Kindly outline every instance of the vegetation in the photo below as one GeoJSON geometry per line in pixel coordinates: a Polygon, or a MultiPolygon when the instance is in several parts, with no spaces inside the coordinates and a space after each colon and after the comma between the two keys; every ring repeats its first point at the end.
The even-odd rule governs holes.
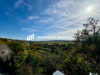
{"type": "Polygon", "coordinates": [[[6,74],[6,73],[12,75],[52,75],[53,72],[57,70],[59,70],[65,74],[68,75],[88,75],[90,71],[91,72],[92,72],[100,74],[100,27],[98,27],[98,20],[96,20],[93,18],[89,18],[87,22],[88,23],[83,24],[84,27],[85,28],[80,31],[78,31],[75,35],[76,40],[74,41],[68,41],[70,42],[64,41],[49,41],[41,42],[23,41],[7,39],[0,39],[0,45],[3,44],[7,45],[13,52],[10,59],[3,62],[4,61],[0,60],[0,72],[6,74]]]}

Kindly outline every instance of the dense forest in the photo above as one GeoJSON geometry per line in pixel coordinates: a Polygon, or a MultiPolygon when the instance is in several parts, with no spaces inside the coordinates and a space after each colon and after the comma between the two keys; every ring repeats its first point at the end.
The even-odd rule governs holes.
{"type": "Polygon", "coordinates": [[[50,75],[57,70],[58,70],[65,74],[66,75],[89,75],[90,72],[96,73],[100,74],[100,28],[98,24],[98,20],[96,20],[93,18],[89,18],[87,22],[84,24],[83,25],[84,28],[80,31],[77,31],[74,36],[75,40],[73,41],[44,41],[40,42],[32,41],[26,41],[16,40],[6,39],[0,38],[0,50],[5,49],[9,49],[8,54],[5,54],[7,53],[0,51],[5,55],[0,54],[0,73],[4,74],[13,75],[50,75]]]}

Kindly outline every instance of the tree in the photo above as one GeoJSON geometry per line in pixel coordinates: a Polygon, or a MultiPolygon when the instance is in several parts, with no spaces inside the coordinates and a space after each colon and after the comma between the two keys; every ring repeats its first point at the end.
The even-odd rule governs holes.
{"type": "Polygon", "coordinates": [[[69,55],[68,55],[66,59],[61,63],[63,64],[60,64],[59,69],[67,75],[88,75],[90,71],[91,72],[92,71],[90,63],[84,59],[81,55],[82,54],[78,54],[74,56],[75,55],[71,54],[69,55]]]}
{"type": "Polygon", "coordinates": [[[33,75],[40,75],[41,74],[43,70],[41,66],[40,65],[40,61],[38,55],[37,55],[32,52],[30,50],[26,59],[25,64],[26,64],[32,67],[32,69],[33,75]]]}
{"type": "Polygon", "coordinates": [[[87,21],[87,23],[83,24],[84,28],[82,31],[78,31],[75,35],[76,40],[79,41],[89,41],[87,43],[91,42],[92,40],[94,44],[96,44],[97,36],[100,36],[100,27],[98,25],[97,27],[98,21],[99,20],[95,20],[95,19],[90,17],[87,21]]]}
{"type": "Polygon", "coordinates": [[[9,60],[9,68],[13,71],[11,72],[15,74],[17,69],[19,68],[24,64],[28,54],[28,52],[27,47],[26,49],[27,44],[23,42],[23,43],[15,41],[11,42],[8,43],[9,48],[15,53],[12,55],[10,62],[9,60]]]}
{"type": "Polygon", "coordinates": [[[79,50],[77,51],[81,52],[85,57],[86,55],[86,59],[90,61],[91,61],[92,58],[91,66],[93,70],[93,71],[97,72],[97,71],[100,72],[100,71],[99,71],[100,67],[98,67],[100,63],[99,64],[100,60],[99,62],[100,59],[99,60],[98,57],[100,58],[100,30],[100,26],[98,26],[98,20],[93,19],[95,18],[90,18],[86,21],[88,22],[84,24],[83,23],[84,29],[82,29],[82,31],[76,33],[75,36],[77,41],[79,41],[79,43],[77,43],[76,50],[78,47],[79,50]],[[78,45],[81,44],[82,45],[80,49],[78,45]],[[78,36],[78,40],[77,38],[78,36]]]}

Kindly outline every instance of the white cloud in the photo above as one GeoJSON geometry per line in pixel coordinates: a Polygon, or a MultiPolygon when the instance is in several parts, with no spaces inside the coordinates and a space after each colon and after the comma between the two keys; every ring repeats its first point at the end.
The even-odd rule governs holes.
{"type": "Polygon", "coordinates": [[[49,17],[45,19],[45,18],[39,21],[42,23],[42,22],[45,23],[49,23],[47,24],[51,23],[50,24],[47,28],[52,30],[52,28],[58,29],[57,28],[60,30],[61,30],[63,31],[52,33],[50,34],[53,35],[57,35],[62,36],[66,34],[67,33],[66,37],[67,36],[68,37],[72,37],[74,32],[75,32],[79,29],[81,29],[83,22],[84,24],[89,17],[93,17],[97,19],[100,19],[100,14],[99,16],[100,11],[99,8],[100,10],[99,0],[94,0],[96,1],[92,0],[91,1],[89,0],[82,0],[84,1],[80,0],[61,0],[57,2],[56,2],[48,7],[44,12],[43,14],[48,15],[46,16],[50,16],[49,17]],[[90,12],[86,12],[86,9],[90,6],[92,6],[90,5],[94,6],[94,10],[90,12]],[[51,19],[52,16],[52,21],[51,19]]]}
{"type": "Polygon", "coordinates": [[[23,3],[24,0],[19,0],[15,3],[14,7],[19,7],[19,5],[23,3]]]}
{"type": "MultiPolygon", "coordinates": [[[[49,32],[47,31],[46,33],[48,34],[45,36],[65,36],[67,40],[70,39],[70,40],[73,39],[74,33],[78,30],[82,29],[82,24],[86,22],[86,21],[89,17],[93,17],[97,19],[100,19],[100,14],[99,16],[100,10],[100,4],[99,6],[100,1],[98,0],[94,0],[96,1],[92,0],[91,1],[89,0],[82,0],[84,1],[80,0],[59,0],[58,2],[54,2],[54,4],[51,4],[47,9],[46,8],[42,14],[42,17],[40,13],[40,16],[34,16],[32,15],[25,18],[27,19],[23,20],[22,21],[26,23],[27,22],[31,22],[35,19],[39,19],[36,21],[35,22],[35,23],[43,25],[45,25],[47,29],[51,30],[52,31],[53,28],[54,30],[55,28],[55,32],[49,32]],[[89,12],[86,12],[86,10],[89,6],[93,6],[94,7],[93,11],[89,12]],[[56,31],[56,28],[57,29],[59,30],[56,31]]],[[[34,32],[35,30],[31,28],[22,28],[22,30],[30,32],[34,32]]],[[[26,3],[23,4],[28,7],[29,10],[33,9],[32,8],[32,6],[26,3]]],[[[16,6],[18,6],[24,1],[22,0],[17,0],[20,1],[16,3],[16,6]]]]}
{"type": "Polygon", "coordinates": [[[23,31],[31,32],[35,32],[36,30],[32,28],[22,28],[23,31]]]}
{"type": "Polygon", "coordinates": [[[32,10],[33,7],[29,4],[28,3],[24,3],[25,6],[27,6],[28,10],[32,10]]]}
{"type": "Polygon", "coordinates": [[[52,17],[48,17],[50,18],[40,19],[39,23],[49,23],[53,21],[53,18],[52,17]]]}
{"type": "Polygon", "coordinates": [[[18,19],[21,23],[26,24],[26,23],[31,24],[29,23],[33,22],[33,20],[40,18],[37,16],[28,16],[24,18],[24,19],[19,17],[18,19]]]}
{"type": "Polygon", "coordinates": [[[35,16],[28,16],[29,21],[30,20],[37,19],[39,17],[35,16]]]}
{"type": "Polygon", "coordinates": [[[8,12],[4,12],[7,16],[12,15],[8,12]]]}
{"type": "MultiPolygon", "coordinates": [[[[82,27],[79,28],[68,29],[68,30],[60,31],[60,32],[54,32],[54,33],[51,33],[46,36],[49,37],[53,36],[53,37],[66,37],[63,39],[62,40],[73,40],[74,39],[74,33],[76,33],[77,32],[77,30],[82,30],[82,27]]],[[[56,39],[54,39],[55,41],[56,39]]],[[[61,39],[60,40],[61,40],[61,39]]]]}

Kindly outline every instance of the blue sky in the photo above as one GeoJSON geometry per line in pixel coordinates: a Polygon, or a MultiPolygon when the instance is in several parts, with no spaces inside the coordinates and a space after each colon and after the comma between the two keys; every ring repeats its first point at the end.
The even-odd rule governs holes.
{"type": "MultiPolygon", "coordinates": [[[[88,17],[92,17],[96,19],[100,19],[100,0],[0,0],[0,37],[8,38],[17,39],[25,40],[28,35],[34,34],[36,36],[34,37],[41,36],[54,36],[59,37],[63,36],[66,37],[66,40],[70,40],[74,39],[73,37],[75,32],[82,29],[82,24],[85,23],[88,18],[88,17]]],[[[33,39],[36,40],[40,40],[38,39],[33,39]]],[[[64,39],[59,39],[62,40],[64,39]]]]}

